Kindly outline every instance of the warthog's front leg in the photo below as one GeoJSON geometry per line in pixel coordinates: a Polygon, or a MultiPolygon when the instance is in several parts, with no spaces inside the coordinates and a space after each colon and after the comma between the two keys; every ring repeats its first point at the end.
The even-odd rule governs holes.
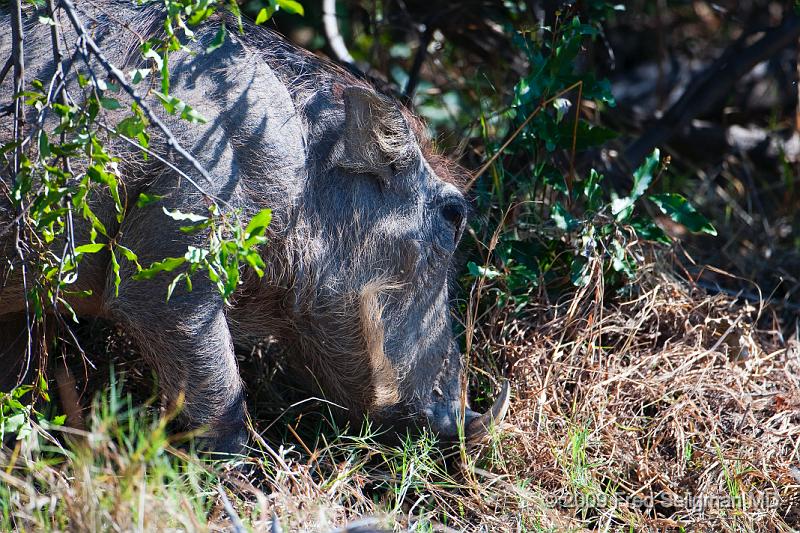
{"type": "Polygon", "coordinates": [[[25,318],[22,313],[13,314],[0,316],[0,393],[8,392],[20,383],[29,383],[31,375],[37,366],[37,361],[28,361],[26,352],[27,342],[27,326],[25,318]],[[28,369],[27,374],[23,375],[27,365],[28,369]]]}
{"type": "Polygon", "coordinates": [[[142,297],[148,293],[132,285],[114,301],[112,316],[136,341],[147,361],[156,371],[167,408],[180,407],[180,417],[192,428],[205,428],[202,446],[218,452],[239,453],[246,442],[245,409],[242,386],[222,305],[218,295],[206,294],[202,297],[194,292],[165,302],[163,292],[142,297]]]}
{"type": "MultiPolygon", "coordinates": [[[[221,296],[202,272],[193,277],[193,291],[189,291],[180,282],[168,302],[166,289],[171,279],[180,271],[159,274],[152,280],[132,280],[135,270],[130,262],[123,262],[118,296],[114,295],[114,274],[109,272],[105,294],[105,314],[134,338],[148,364],[156,371],[167,409],[179,404],[181,419],[191,428],[205,428],[204,446],[216,451],[238,453],[246,442],[245,409],[242,386],[221,296]]],[[[143,266],[168,257],[183,256],[188,245],[203,246],[203,235],[181,235],[159,207],[136,210],[128,215],[122,225],[120,243],[136,251],[143,266]]]]}

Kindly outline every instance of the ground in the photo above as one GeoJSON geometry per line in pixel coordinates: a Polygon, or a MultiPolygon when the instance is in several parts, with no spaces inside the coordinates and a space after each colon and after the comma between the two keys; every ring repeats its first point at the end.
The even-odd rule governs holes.
{"type": "MultiPolygon", "coordinates": [[[[371,440],[371,429],[336,428],[325,415],[324,402],[291,405],[280,367],[262,354],[270,349],[263,346],[243,361],[246,375],[265,376],[249,384],[256,430],[249,455],[233,462],[213,461],[190,452],[182,436],[167,432],[169,417],[133,399],[151,395],[152,385],[136,363],[135,354],[106,361],[96,373],[114,373],[86,414],[86,432],[35,423],[26,439],[2,453],[0,520],[3,529],[50,530],[222,530],[239,528],[270,531],[274,520],[286,531],[328,531],[356,521],[391,530],[436,531],[576,531],[588,529],[790,531],[800,523],[800,471],[798,467],[800,388],[800,344],[771,327],[772,309],[721,294],[711,296],[674,273],[668,252],[659,250],[622,295],[605,294],[600,282],[553,303],[544,295],[520,314],[508,306],[488,307],[471,334],[472,390],[489,396],[501,373],[514,385],[510,416],[496,431],[491,442],[479,448],[439,450],[431,438],[410,439],[401,447],[386,447],[371,440]]],[[[132,352],[121,336],[97,325],[94,338],[120,353],[132,352]]]]}

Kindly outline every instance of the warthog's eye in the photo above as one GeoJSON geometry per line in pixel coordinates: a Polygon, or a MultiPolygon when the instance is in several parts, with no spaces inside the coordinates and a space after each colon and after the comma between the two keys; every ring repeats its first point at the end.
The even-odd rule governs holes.
{"type": "Polygon", "coordinates": [[[464,229],[466,216],[466,207],[462,201],[453,199],[442,203],[440,209],[441,215],[453,228],[455,232],[454,240],[454,244],[457,244],[460,240],[464,229]]]}
{"type": "Polygon", "coordinates": [[[442,206],[441,211],[442,215],[453,227],[458,228],[461,224],[465,216],[463,207],[459,203],[451,202],[442,206]]]}

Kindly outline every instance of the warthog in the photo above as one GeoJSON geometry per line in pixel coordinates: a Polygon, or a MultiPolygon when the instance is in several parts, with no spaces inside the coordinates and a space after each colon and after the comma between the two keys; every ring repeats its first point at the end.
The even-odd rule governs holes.
{"type": "MultiPolygon", "coordinates": [[[[171,160],[212,194],[249,216],[268,206],[274,213],[262,254],[268,268],[262,279],[245,270],[240,288],[227,306],[211,283],[196,275],[192,292],[179,286],[167,303],[164,291],[172,276],[135,282],[133,265],[123,263],[118,297],[115,293],[108,251],[87,256],[80,265],[76,290],[92,290],[91,296],[68,299],[79,315],[108,318],[129,334],[155,372],[168,401],[184,396],[182,415],[191,427],[206,427],[209,447],[234,452],[246,442],[244,396],[233,345],[247,345],[270,336],[287,348],[294,367],[306,371],[329,399],[346,407],[352,420],[368,417],[396,429],[426,425],[446,440],[456,437],[461,404],[463,364],[451,330],[447,285],[453,254],[465,228],[468,209],[454,165],[431,152],[418,119],[396,102],[348,73],[290,44],[268,30],[247,25],[244,34],[230,32],[223,46],[210,53],[173,53],[171,93],[190,103],[209,120],[201,126],[162,114],[180,143],[193,153],[215,179],[207,184],[178,156],[171,160]]],[[[118,224],[110,202],[95,206],[111,236],[137,253],[142,265],[185,253],[188,245],[202,246],[206,236],[186,234],[161,209],[202,212],[205,197],[167,166],[130,150],[121,163],[127,212],[118,224]],[[160,204],[136,205],[142,193],[164,197],[160,204]]],[[[76,6],[108,58],[123,70],[144,66],[137,50],[141,39],[160,31],[159,7],[136,8],[129,0],[88,0],[76,6]]],[[[24,310],[21,276],[11,241],[11,230],[0,241],[3,265],[0,312],[6,319],[6,334],[17,331],[8,324],[24,310]]],[[[25,41],[28,78],[50,80],[54,68],[48,28],[29,14],[25,41]]],[[[506,387],[494,408],[482,415],[466,409],[466,436],[484,435],[491,419],[503,414],[508,398],[506,387]]],[[[207,48],[217,31],[218,21],[201,28],[189,46],[199,52],[207,48]]],[[[1,223],[7,227],[14,214],[8,199],[9,172],[6,165],[0,207],[1,223]]],[[[62,12],[59,22],[67,43],[75,43],[76,36],[62,12]]],[[[10,33],[0,36],[0,57],[7,57],[11,48],[10,33]]],[[[2,87],[3,102],[10,102],[12,88],[7,80],[2,87]]],[[[15,379],[20,365],[6,366],[5,375],[15,379]]],[[[77,239],[87,243],[88,228],[78,227],[77,239]]],[[[0,131],[4,143],[10,138],[8,119],[0,131]]]]}

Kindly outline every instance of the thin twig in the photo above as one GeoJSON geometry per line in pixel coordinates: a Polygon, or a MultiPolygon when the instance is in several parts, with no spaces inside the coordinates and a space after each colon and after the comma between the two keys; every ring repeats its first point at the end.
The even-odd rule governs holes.
{"type": "MultiPolygon", "coordinates": [[[[66,96],[66,81],[64,77],[59,80],[57,85],[56,83],[57,79],[55,75],[50,79],[46,101],[37,115],[36,120],[30,124],[30,128],[24,139],[19,142],[19,147],[22,151],[38,133],[43,129],[45,121],[51,108],[51,104],[57,94],[62,94],[66,96]]],[[[76,49],[75,51],[65,63],[67,71],[70,69],[80,50],[76,49]]],[[[10,166],[7,164],[4,170],[10,166]]]]}
{"type": "MultiPolygon", "coordinates": [[[[66,97],[65,80],[62,76],[57,87],[55,83],[55,76],[50,80],[46,101],[25,138],[19,142],[19,148],[24,149],[37,133],[42,129],[55,94],[60,90],[66,97]]],[[[35,201],[36,196],[43,190],[43,186],[40,186],[36,193],[30,201],[27,206],[21,204],[15,219],[11,223],[0,229],[0,239],[13,227],[20,223],[27,211],[35,201]]],[[[67,71],[70,70],[79,51],[77,48],[72,56],[65,63],[67,71]]],[[[37,160],[35,163],[34,169],[38,167],[42,162],[37,160]]]]}
{"type": "MultiPolygon", "coordinates": [[[[23,101],[20,95],[24,86],[25,71],[24,60],[24,33],[22,19],[21,0],[14,0],[11,11],[12,15],[12,55],[14,75],[14,101],[13,106],[14,112],[13,137],[15,145],[12,157],[12,186],[16,187],[19,174],[22,155],[22,148],[18,142],[22,133],[23,109],[23,101]]],[[[32,328],[28,295],[27,272],[21,239],[22,221],[18,216],[15,228],[14,244],[17,256],[19,257],[23,283],[27,337],[25,363],[21,368],[16,381],[20,384],[29,371],[32,358],[32,328]]],[[[18,206],[18,211],[22,206],[18,206]]]]}
{"type": "MultiPolygon", "coordinates": [[[[55,70],[53,80],[58,82],[55,94],[52,95],[53,98],[57,98],[62,105],[68,106],[69,104],[66,92],[66,85],[63,55],[61,49],[58,18],[56,14],[56,5],[55,0],[47,0],[48,12],[53,23],[50,27],[51,40],[55,70]]],[[[77,264],[75,248],[71,195],[67,194],[65,198],[67,205],[68,215],[66,219],[66,237],[62,256],[59,262],[59,269],[52,300],[53,308],[57,308],[64,267],[68,255],[73,264],[77,264]]],[[[64,155],[61,159],[63,171],[69,176],[73,175],[69,156],[64,155]]],[[[62,131],[60,135],[60,141],[63,146],[66,140],[66,131],[62,131]]],[[[74,54],[70,59],[70,66],[74,58],[74,54]]]]}
{"type": "Polygon", "coordinates": [[[115,129],[101,122],[96,122],[97,126],[112,134],[122,140],[163,164],[173,171],[177,173],[179,177],[186,180],[194,187],[211,199],[224,204],[226,201],[212,194],[203,191],[199,184],[195,180],[174,164],[154,151],[141,145],[138,141],[126,136],[115,129]]]}
{"type": "Polygon", "coordinates": [[[578,125],[580,118],[580,110],[582,102],[582,93],[583,85],[581,82],[578,88],[578,93],[575,108],[575,116],[572,135],[572,139],[569,174],[567,178],[567,192],[568,190],[567,203],[571,202],[572,198],[572,193],[575,176],[575,163],[578,125]]]}
{"type": "Polygon", "coordinates": [[[5,77],[10,70],[14,63],[12,55],[11,57],[9,57],[0,73],[0,84],[2,84],[5,78],[5,77]]]}
{"type": "MultiPolygon", "coordinates": [[[[471,289],[468,303],[465,329],[466,335],[465,342],[464,359],[469,367],[475,330],[475,319],[480,305],[481,295],[486,279],[486,275],[481,275],[471,289]]],[[[489,266],[492,254],[498,243],[507,219],[516,206],[512,204],[505,212],[493,234],[488,247],[484,267],[484,273],[489,266]]],[[[467,371],[461,374],[459,406],[459,420],[463,426],[466,421],[467,393],[468,388],[467,371]]],[[[466,439],[460,439],[459,453],[463,464],[467,463],[466,439]]]]}
{"type": "Polygon", "coordinates": [[[582,87],[583,81],[581,80],[554,94],[555,95],[541,102],[525,120],[512,134],[497,151],[471,178],[466,185],[464,189],[470,189],[476,180],[486,172],[496,160],[508,147],[513,141],[524,129],[541,110],[561,96],[578,87],[582,87]]]}
{"type": "MultiPolygon", "coordinates": [[[[56,15],[56,7],[55,0],[47,0],[49,14],[54,23],[50,27],[51,39],[55,69],[54,78],[59,81],[65,80],[66,72],[64,64],[63,54],[61,50],[58,18],[56,15]]],[[[69,104],[66,92],[66,82],[59,84],[53,97],[58,99],[62,105],[68,106],[69,104]]],[[[64,170],[71,174],[69,157],[63,157],[64,170]]],[[[62,130],[61,137],[61,142],[65,143],[66,132],[62,130]]],[[[74,60],[74,55],[70,56],[70,66],[74,60]]]]}
{"type": "Polygon", "coordinates": [[[231,522],[231,528],[234,533],[245,533],[246,530],[241,520],[233,507],[222,486],[220,484],[217,488],[225,510],[231,522]]]}
{"type": "MultiPolygon", "coordinates": [[[[13,131],[15,144],[21,135],[22,125],[23,102],[20,96],[24,86],[24,77],[25,73],[24,60],[24,32],[22,23],[21,0],[15,0],[12,4],[12,55],[14,76],[13,131]]],[[[14,149],[12,159],[12,169],[13,171],[12,182],[16,186],[20,166],[21,152],[21,148],[18,144],[14,149]]]]}

